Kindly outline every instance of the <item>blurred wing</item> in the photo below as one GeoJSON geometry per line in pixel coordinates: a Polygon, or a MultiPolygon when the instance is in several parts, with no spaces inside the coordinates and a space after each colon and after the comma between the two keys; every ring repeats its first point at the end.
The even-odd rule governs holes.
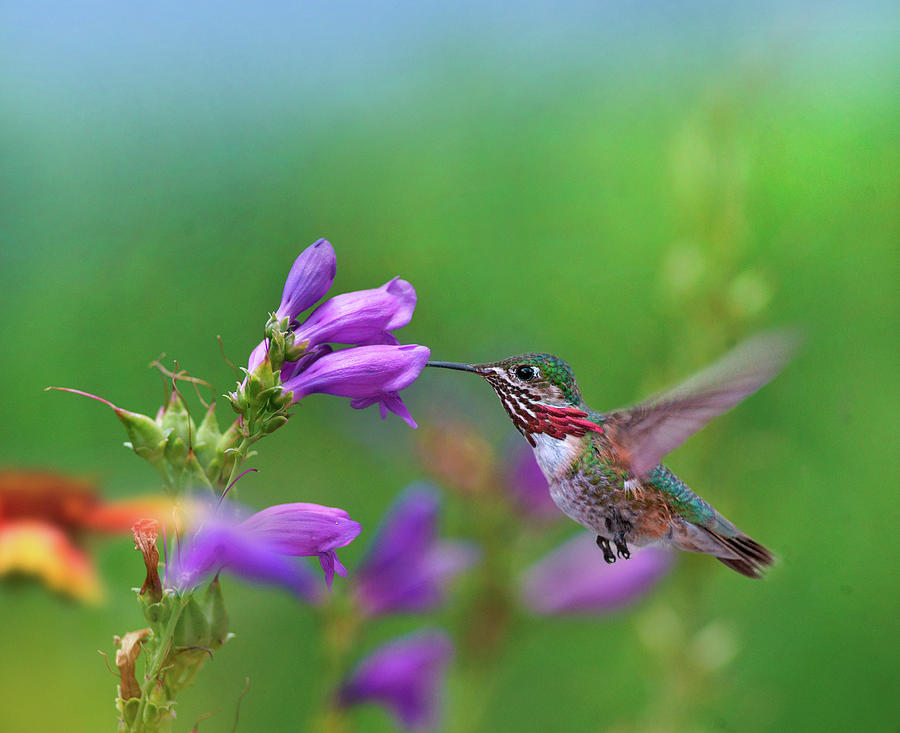
{"type": "Polygon", "coordinates": [[[657,465],[664,456],[679,446],[714,417],[726,411],[773,379],[792,357],[800,341],[798,334],[787,330],[762,334],[743,342],[717,362],[675,388],[636,406],[609,413],[606,418],[607,433],[617,446],[635,475],[641,477],[657,465]]]}

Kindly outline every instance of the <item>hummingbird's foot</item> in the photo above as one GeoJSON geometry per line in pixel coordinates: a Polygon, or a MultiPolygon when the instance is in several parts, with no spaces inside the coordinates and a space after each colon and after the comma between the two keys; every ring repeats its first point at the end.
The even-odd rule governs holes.
{"type": "Polygon", "coordinates": [[[596,536],[596,542],[598,546],[603,552],[604,559],[607,564],[611,564],[616,562],[616,557],[611,548],[609,540],[602,536],[596,536]]]}
{"type": "Polygon", "coordinates": [[[614,539],[618,557],[625,559],[630,559],[630,552],[625,541],[623,537],[617,536],[614,539]]]}

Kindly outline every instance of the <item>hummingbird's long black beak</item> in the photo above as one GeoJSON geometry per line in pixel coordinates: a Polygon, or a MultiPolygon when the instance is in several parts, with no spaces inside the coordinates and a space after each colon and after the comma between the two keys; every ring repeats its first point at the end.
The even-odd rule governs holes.
{"type": "Polygon", "coordinates": [[[429,361],[426,365],[431,367],[435,367],[472,372],[480,374],[483,373],[481,369],[473,365],[459,363],[447,362],[429,361]]]}

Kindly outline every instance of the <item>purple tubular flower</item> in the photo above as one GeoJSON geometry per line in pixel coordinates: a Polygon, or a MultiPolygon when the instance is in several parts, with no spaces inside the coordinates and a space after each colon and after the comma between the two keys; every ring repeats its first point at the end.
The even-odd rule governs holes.
{"type": "Polygon", "coordinates": [[[426,731],[436,727],[439,720],[440,701],[446,668],[453,655],[453,646],[448,636],[440,631],[432,630],[409,635],[383,645],[361,662],[341,688],[338,697],[339,704],[344,707],[363,702],[376,702],[387,708],[395,717],[399,725],[407,731],[426,731]]]}
{"type": "Polygon", "coordinates": [[[431,354],[427,347],[418,345],[372,345],[346,349],[324,355],[303,371],[291,377],[283,385],[284,391],[293,392],[294,403],[312,393],[321,393],[351,398],[351,407],[361,409],[380,402],[382,418],[388,410],[398,415],[412,427],[418,427],[397,393],[416,380],[431,354]]]}
{"type": "Polygon", "coordinates": [[[329,587],[334,571],[346,577],[346,571],[336,558],[335,549],[347,545],[359,534],[361,526],[340,509],[305,503],[292,503],[272,506],[241,521],[235,516],[205,508],[201,512],[196,529],[183,540],[167,569],[167,580],[181,591],[192,588],[218,572],[226,570],[246,580],[284,587],[314,603],[318,598],[319,590],[312,573],[291,558],[305,556],[319,556],[329,587]]]}
{"type": "Polygon", "coordinates": [[[418,612],[434,609],[443,601],[445,585],[478,558],[477,550],[466,542],[436,541],[437,519],[440,499],[434,490],[424,485],[414,485],[401,495],[388,512],[355,576],[354,594],[363,612],[370,616],[395,612],[418,612]]]}
{"type": "Polygon", "coordinates": [[[247,371],[252,374],[260,364],[262,364],[265,360],[268,354],[268,340],[264,339],[254,349],[249,357],[247,371]]]}
{"type": "Polygon", "coordinates": [[[671,567],[672,555],[669,551],[653,546],[633,551],[631,558],[611,565],[604,563],[591,534],[581,533],[551,552],[525,572],[521,588],[523,604],[537,614],[588,614],[609,612],[625,606],[642,596],[658,583],[671,567]]]}
{"type": "Polygon", "coordinates": [[[511,498],[524,516],[537,522],[544,522],[562,518],[562,514],[550,496],[548,483],[534,456],[533,451],[525,444],[517,441],[516,453],[510,463],[506,479],[506,487],[511,498]]]}
{"type": "Polygon", "coordinates": [[[340,294],[320,305],[296,330],[295,337],[296,342],[308,341],[311,346],[325,342],[356,345],[389,344],[396,345],[399,341],[389,332],[406,326],[411,319],[416,303],[416,294],[412,285],[406,281],[395,278],[379,288],[340,294]]]}
{"type": "Polygon", "coordinates": [[[324,296],[330,288],[334,280],[336,272],[336,258],[332,245],[326,239],[319,239],[307,248],[296,258],[286,280],[280,305],[276,313],[278,319],[289,318],[294,319],[302,312],[309,308],[324,296]]]}
{"type": "Polygon", "coordinates": [[[343,577],[347,577],[347,571],[337,558],[335,549],[348,545],[361,532],[361,525],[350,518],[345,510],[308,503],[291,503],[271,506],[253,515],[242,523],[243,529],[265,539],[268,546],[276,552],[289,556],[318,556],[329,588],[335,572],[343,577]]]}

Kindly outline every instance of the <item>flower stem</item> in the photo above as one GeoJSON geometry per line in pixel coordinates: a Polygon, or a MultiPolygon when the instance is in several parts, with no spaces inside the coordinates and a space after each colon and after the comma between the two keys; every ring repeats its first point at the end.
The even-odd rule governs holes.
{"type": "Polygon", "coordinates": [[[165,664],[172,647],[174,633],[181,615],[190,597],[186,595],[179,597],[178,604],[174,609],[161,637],[159,638],[155,653],[147,664],[144,681],[141,687],[141,699],[134,720],[128,729],[129,733],[151,733],[157,726],[147,727],[143,719],[147,703],[155,685],[161,683],[165,664]]]}
{"type": "Polygon", "coordinates": [[[332,597],[332,601],[320,610],[319,618],[322,667],[320,690],[318,697],[320,708],[313,718],[309,729],[317,733],[348,733],[351,729],[343,708],[338,703],[338,689],[346,674],[349,653],[357,641],[362,624],[362,620],[355,608],[344,600],[332,597]]]}
{"type": "Polygon", "coordinates": [[[223,487],[223,492],[229,492],[233,499],[235,495],[233,488],[235,483],[240,476],[241,469],[249,451],[249,448],[255,440],[254,439],[243,436],[240,443],[234,450],[233,454],[235,458],[233,466],[229,476],[223,487]]]}
{"type": "Polygon", "coordinates": [[[456,713],[449,722],[448,730],[460,733],[483,730],[483,721],[496,687],[498,666],[507,647],[511,629],[516,620],[514,595],[515,585],[511,560],[521,543],[522,531],[520,524],[511,521],[505,505],[489,505],[474,516],[474,533],[483,549],[484,560],[477,571],[476,586],[473,599],[463,613],[460,626],[464,630],[459,640],[459,664],[464,682],[460,689],[460,699],[454,705],[456,713]]]}

